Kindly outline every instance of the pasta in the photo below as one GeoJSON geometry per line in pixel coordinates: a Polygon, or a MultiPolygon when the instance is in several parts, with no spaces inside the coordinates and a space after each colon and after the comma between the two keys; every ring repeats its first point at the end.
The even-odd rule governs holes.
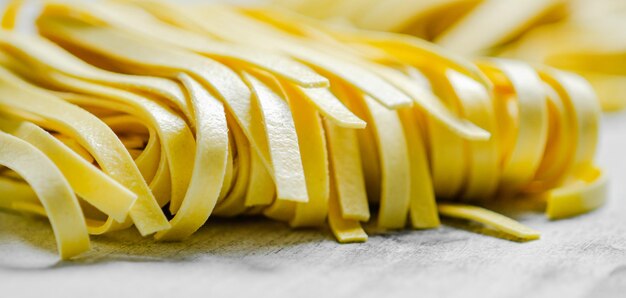
{"type": "Polygon", "coordinates": [[[375,1],[349,0],[329,1],[321,6],[320,1],[306,0],[273,0],[275,5],[318,18],[327,19],[365,29],[406,33],[435,42],[457,53],[469,56],[483,55],[507,57],[548,65],[575,72],[586,78],[597,93],[604,110],[609,111],[618,110],[626,106],[625,73],[623,64],[625,52],[624,41],[626,6],[622,0],[531,0],[524,1],[506,0],[396,0],[375,1]]]}
{"type": "MultiPolygon", "coordinates": [[[[329,225],[338,242],[365,242],[368,236],[362,224],[374,219],[383,229],[434,228],[440,226],[440,215],[477,221],[524,241],[540,238],[537,231],[479,206],[491,200],[535,196],[546,201],[548,218],[568,217],[597,208],[605,200],[607,179],[592,161],[597,143],[600,108],[590,85],[578,76],[552,68],[506,59],[465,60],[422,40],[401,35],[336,27],[275,10],[214,5],[185,6],[151,0],[82,2],[47,0],[35,21],[38,35],[9,30],[0,31],[0,208],[48,216],[55,233],[61,258],[71,258],[89,249],[89,237],[135,226],[143,236],[153,235],[159,241],[173,241],[188,238],[212,216],[263,215],[299,228],[329,225]]],[[[20,4],[12,3],[4,12],[2,26],[13,30],[20,4]]]]}

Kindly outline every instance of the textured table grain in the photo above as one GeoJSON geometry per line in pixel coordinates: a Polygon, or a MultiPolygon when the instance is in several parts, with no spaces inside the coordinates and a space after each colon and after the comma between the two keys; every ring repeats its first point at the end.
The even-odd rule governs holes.
{"type": "Polygon", "coordinates": [[[531,208],[515,217],[542,232],[542,240],[522,243],[496,238],[490,231],[458,222],[449,222],[438,230],[390,232],[372,236],[366,244],[336,244],[328,230],[292,230],[280,223],[254,218],[231,220],[214,219],[189,240],[181,243],[156,243],[149,239],[142,239],[135,231],[125,231],[109,236],[93,237],[93,251],[78,262],[59,262],[50,228],[45,220],[0,212],[0,288],[2,293],[29,297],[60,296],[67,297],[116,297],[121,295],[137,297],[171,295],[182,297],[192,295],[292,297],[386,297],[392,294],[397,296],[446,297],[624,297],[626,288],[626,160],[626,113],[606,115],[603,122],[599,161],[611,177],[610,199],[606,206],[595,212],[567,220],[549,221],[531,208]]]}

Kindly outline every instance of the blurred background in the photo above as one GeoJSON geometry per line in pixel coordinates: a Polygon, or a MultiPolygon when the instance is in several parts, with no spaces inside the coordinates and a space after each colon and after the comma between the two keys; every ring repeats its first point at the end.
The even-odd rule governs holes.
{"type": "Polygon", "coordinates": [[[431,41],[464,56],[500,56],[520,59],[533,63],[541,63],[578,73],[590,81],[596,91],[605,111],[618,110],[626,106],[626,1],[620,0],[404,0],[270,0],[273,5],[313,17],[360,28],[409,34],[431,41]]]}
{"type": "MultiPolygon", "coordinates": [[[[469,57],[492,56],[514,58],[537,64],[545,64],[580,74],[592,84],[605,111],[621,110],[626,106],[626,0],[404,0],[185,0],[180,2],[194,4],[227,3],[242,5],[265,5],[282,10],[287,10],[340,25],[372,30],[403,33],[419,37],[440,45],[455,53],[469,57]]],[[[33,13],[34,6],[27,6],[25,13],[33,13]]],[[[2,7],[10,1],[0,0],[2,7]]]]}

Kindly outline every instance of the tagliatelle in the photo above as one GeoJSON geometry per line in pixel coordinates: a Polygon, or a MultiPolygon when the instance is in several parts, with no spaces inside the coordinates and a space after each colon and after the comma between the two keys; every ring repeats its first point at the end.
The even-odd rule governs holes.
{"type": "MultiPolygon", "coordinates": [[[[210,17],[200,18],[192,12],[185,14],[185,20],[190,19],[205,32],[230,41],[234,36],[242,38],[233,42],[244,42],[252,46],[264,48],[270,43],[277,49],[309,64],[315,69],[324,74],[327,72],[341,78],[367,93],[387,107],[398,107],[410,105],[412,100],[408,98],[402,90],[398,90],[392,86],[386,80],[375,75],[371,75],[369,71],[362,68],[372,68],[364,61],[356,61],[359,63],[347,63],[330,55],[325,51],[315,51],[306,46],[311,46],[315,44],[307,44],[299,40],[289,42],[285,41],[295,37],[273,32],[271,28],[261,27],[265,25],[245,16],[240,16],[219,6],[219,13],[213,13],[213,8],[207,9],[207,13],[212,13],[210,17]],[[219,23],[230,22],[240,24],[226,28],[220,28],[219,23]]],[[[479,139],[487,137],[483,131],[467,122],[462,123],[455,120],[453,116],[447,114],[447,110],[439,108],[438,102],[421,96],[417,98],[412,99],[420,102],[430,100],[429,104],[422,105],[429,111],[435,110],[435,116],[443,122],[456,127],[465,134],[479,139]]],[[[158,8],[164,3],[158,2],[145,7],[162,17],[166,10],[158,8]]],[[[430,53],[430,51],[421,51],[421,53],[430,53]]],[[[343,59],[351,56],[342,55],[343,59]]],[[[333,51],[334,55],[340,54],[333,51]]],[[[418,45],[412,48],[420,48],[418,45]]]]}
{"type": "Polygon", "coordinates": [[[357,136],[355,132],[351,130],[339,127],[327,122],[325,126],[330,159],[331,165],[331,174],[334,178],[336,191],[339,198],[338,202],[340,207],[341,213],[343,218],[354,220],[365,221],[369,220],[370,214],[364,182],[357,136]]]}
{"type": "Polygon", "coordinates": [[[369,111],[370,124],[374,133],[374,141],[377,145],[379,154],[381,177],[380,212],[379,210],[378,221],[379,226],[386,228],[401,228],[405,226],[409,207],[410,189],[410,179],[408,153],[402,125],[398,116],[394,111],[390,111],[379,105],[374,101],[366,96],[364,99],[365,109],[369,111]]]}
{"type": "MultiPolygon", "coordinates": [[[[229,152],[229,166],[226,177],[230,180],[230,183],[224,183],[223,187],[220,196],[220,200],[214,211],[216,215],[225,216],[235,216],[246,212],[248,209],[245,205],[247,188],[250,178],[250,170],[251,154],[254,152],[242,131],[235,125],[230,126],[232,134],[229,152]]],[[[229,123],[234,122],[227,117],[229,123]]]]}
{"type": "MultiPolygon", "coordinates": [[[[93,95],[100,98],[122,103],[129,106],[133,111],[129,111],[130,114],[136,114],[147,121],[151,126],[155,127],[168,161],[172,188],[170,209],[175,213],[180,205],[187,188],[191,173],[187,170],[193,163],[193,137],[184,120],[162,105],[125,91],[82,81],[59,74],[41,71],[36,74],[43,76],[42,80],[46,81],[58,88],[62,88],[69,91],[93,95]]],[[[128,148],[130,144],[123,139],[122,143],[128,148]]]]}
{"type": "MultiPolygon", "coordinates": [[[[536,171],[544,151],[547,137],[548,106],[546,96],[542,89],[542,83],[538,75],[530,66],[516,62],[506,62],[500,63],[496,60],[492,64],[506,77],[508,82],[497,82],[505,86],[496,86],[496,88],[508,89],[515,94],[515,101],[518,106],[516,120],[512,125],[516,126],[516,135],[502,136],[507,138],[503,143],[505,154],[503,161],[504,165],[502,172],[501,191],[508,192],[514,191],[521,186],[529,183],[536,171]]],[[[505,103],[501,104],[502,112],[508,108],[506,102],[511,99],[509,94],[503,94],[503,98],[498,99],[505,103]]],[[[490,71],[486,69],[486,74],[491,75],[490,71]]],[[[486,68],[490,67],[488,62],[486,68]]]]}
{"type": "Polygon", "coordinates": [[[196,122],[196,140],[195,159],[190,183],[179,210],[171,221],[172,228],[166,231],[156,233],[156,239],[182,239],[192,234],[207,220],[218,199],[226,168],[226,163],[228,144],[227,126],[223,106],[218,100],[214,98],[198,83],[188,76],[182,75],[181,80],[189,91],[196,122]]]}
{"type": "Polygon", "coordinates": [[[104,213],[112,217],[119,222],[123,222],[126,218],[130,209],[135,201],[136,195],[131,192],[87,162],[82,159],[45,131],[32,123],[12,121],[8,119],[0,119],[0,129],[28,142],[32,145],[36,147],[49,158],[62,173],[76,194],[104,213]]]}
{"type": "Polygon", "coordinates": [[[476,221],[490,226],[509,234],[522,240],[531,240],[538,239],[540,236],[539,232],[522,225],[508,218],[493,212],[479,207],[473,206],[449,204],[440,204],[438,207],[440,213],[444,216],[452,217],[476,221]]]}
{"type": "Polygon", "coordinates": [[[407,144],[410,172],[410,191],[409,212],[411,223],[414,228],[434,228],[439,226],[440,222],[436,208],[435,194],[433,188],[428,159],[425,146],[423,134],[415,124],[418,123],[415,111],[410,109],[398,112],[401,120],[407,144]]]}
{"type": "MultiPolygon", "coordinates": [[[[280,97],[267,83],[276,83],[274,82],[263,82],[251,75],[244,73],[243,76],[248,83],[255,94],[258,106],[261,112],[262,121],[265,127],[265,132],[268,144],[270,158],[273,170],[273,174],[277,190],[277,199],[304,202],[308,201],[308,197],[306,191],[306,185],[296,130],[292,116],[287,103],[285,99],[280,97]]],[[[279,88],[277,85],[273,88],[279,88]]]]}
{"type": "MultiPolygon", "coordinates": [[[[144,13],[140,10],[131,6],[119,5],[112,3],[105,5],[93,4],[90,9],[82,9],[79,2],[74,2],[73,7],[76,11],[81,8],[81,13],[88,14],[102,21],[152,37],[180,47],[189,49],[195,52],[213,57],[222,57],[251,64],[278,75],[305,87],[323,87],[328,85],[327,79],[312,71],[305,66],[283,56],[268,52],[253,51],[236,45],[213,41],[201,35],[164,24],[160,22],[154,17],[144,13]]],[[[53,4],[46,6],[49,13],[55,13],[55,8],[62,15],[64,5],[57,5],[53,4]]]]}
{"type": "MultiPolygon", "coordinates": [[[[37,196],[37,195],[29,185],[23,181],[20,181],[21,177],[16,173],[17,177],[13,178],[4,176],[0,179],[0,194],[2,198],[0,201],[0,208],[11,210],[24,211],[29,212],[43,216],[47,216],[46,211],[41,204],[37,196]]],[[[9,168],[5,170],[12,171],[9,168]]]]}
{"type": "MultiPolygon", "coordinates": [[[[106,172],[119,182],[138,195],[138,199],[131,209],[130,216],[135,217],[134,221],[140,231],[146,234],[168,227],[165,217],[160,211],[153,196],[121,143],[109,129],[95,117],[88,113],[49,94],[33,89],[27,84],[3,69],[0,73],[2,78],[0,88],[0,106],[3,112],[11,113],[17,116],[24,116],[42,126],[63,132],[78,139],[90,152],[106,172]]],[[[113,229],[119,225],[109,219],[101,228],[102,232],[113,229]]]]}
{"type": "Polygon", "coordinates": [[[101,83],[126,89],[145,92],[163,97],[169,100],[168,103],[184,113],[185,115],[189,115],[188,107],[181,89],[178,85],[170,81],[153,77],[144,77],[132,76],[106,71],[92,66],[70,55],[54,44],[44,39],[37,39],[17,34],[12,34],[3,32],[0,36],[1,43],[4,48],[19,55],[25,55],[30,59],[54,69],[64,74],[78,78],[101,83]]]}
{"type": "Polygon", "coordinates": [[[584,177],[580,177],[576,183],[569,186],[556,189],[549,192],[547,200],[547,208],[546,213],[549,218],[554,219],[569,217],[583,213],[589,210],[594,209],[603,204],[606,196],[606,189],[607,179],[598,169],[593,169],[584,177]]]}
{"type": "Polygon", "coordinates": [[[536,63],[543,63],[578,73],[589,81],[598,95],[603,109],[607,111],[619,110],[626,106],[625,72],[623,63],[626,20],[624,1],[602,0],[581,0],[577,1],[555,0],[427,0],[415,1],[393,0],[372,0],[366,1],[338,0],[326,5],[318,5],[319,0],[274,0],[275,5],[318,18],[327,19],[365,29],[406,33],[437,43],[457,53],[469,56],[484,55],[510,57],[536,63]]]}
{"type": "Polygon", "coordinates": [[[329,155],[325,138],[325,133],[320,114],[310,102],[306,100],[303,94],[298,92],[296,88],[291,87],[286,84],[282,84],[283,88],[285,89],[290,109],[291,109],[298,139],[307,189],[308,201],[305,203],[300,202],[296,204],[293,217],[290,222],[290,225],[295,227],[308,226],[322,226],[328,214],[329,178],[329,155]]]}
{"type": "Polygon", "coordinates": [[[367,240],[368,236],[362,228],[358,220],[344,218],[339,205],[334,183],[333,179],[331,176],[329,198],[329,207],[328,223],[337,240],[342,243],[359,242],[363,242],[367,240]]]}
{"type": "MultiPolygon", "coordinates": [[[[375,218],[380,229],[435,228],[441,224],[439,215],[476,221],[523,240],[538,239],[538,232],[486,209],[457,203],[488,204],[489,200],[528,195],[545,199],[549,218],[567,217],[600,207],[606,197],[607,177],[592,163],[598,136],[599,106],[589,84],[578,76],[549,68],[505,59],[470,62],[426,42],[406,36],[335,27],[287,13],[261,8],[241,8],[226,6],[184,6],[152,0],[132,0],[107,2],[46,1],[35,22],[41,36],[5,31],[0,34],[0,164],[0,208],[38,214],[50,218],[63,259],[74,256],[88,249],[88,233],[101,234],[135,225],[142,235],[154,234],[156,240],[171,241],[188,238],[212,216],[263,215],[299,228],[328,225],[339,242],[362,242],[369,238],[362,225],[375,218]],[[55,187],[41,190],[42,178],[50,179],[55,187]],[[29,157],[47,165],[36,171],[29,157]],[[64,209],[72,216],[58,218],[64,209]],[[371,205],[379,205],[377,214],[372,213],[371,205]]],[[[3,16],[3,27],[14,28],[19,4],[12,4],[3,16]]],[[[349,6],[333,5],[338,13],[349,6]]]]}
{"type": "Polygon", "coordinates": [[[61,258],[68,258],[86,251],[90,247],[86,224],[77,200],[70,186],[61,173],[55,166],[44,154],[28,143],[5,133],[0,132],[0,164],[17,172],[31,187],[43,205],[55,234],[59,251],[61,258]]]}

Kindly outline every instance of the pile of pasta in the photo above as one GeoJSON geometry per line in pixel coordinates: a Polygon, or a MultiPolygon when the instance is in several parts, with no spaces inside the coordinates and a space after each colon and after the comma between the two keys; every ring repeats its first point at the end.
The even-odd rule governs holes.
{"type": "Polygon", "coordinates": [[[608,111],[623,109],[626,105],[626,68],[624,64],[626,53],[626,2],[617,0],[418,0],[272,0],[276,5],[318,18],[329,19],[360,28],[410,34],[437,43],[457,53],[469,56],[483,55],[515,58],[534,63],[546,64],[580,74],[591,83],[601,101],[603,109],[608,111]]]}
{"type": "Polygon", "coordinates": [[[213,5],[187,6],[153,0],[76,2],[52,0],[44,2],[35,22],[38,34],[26,34],[14,29],[20,14],[20,2],[12,2],[3,13],[0,44],[0,208],[48,216],[62,258],[71,258],[89,249],[89,237],[134,226],[142,234],[162,241],[185,240],[213,216],[263,215],[299,228],[328,225],[339,242],[359,242],[368,239],[362,224],[375,219],[380,229],[437,228],[442,216],[478,221],[521,240],[537,239],[540,233],[507,217],[478,206],[492,201],[528,197],[544,199],[548,218],[569,217],[599,207],[605,199],[607,177],[592,163],[598,139],[599,105],[589,84],[576,74],[501,58],[469,62],[423,40],[403,35],[331,27],[324,23],[266,9],[213,5]]]}

